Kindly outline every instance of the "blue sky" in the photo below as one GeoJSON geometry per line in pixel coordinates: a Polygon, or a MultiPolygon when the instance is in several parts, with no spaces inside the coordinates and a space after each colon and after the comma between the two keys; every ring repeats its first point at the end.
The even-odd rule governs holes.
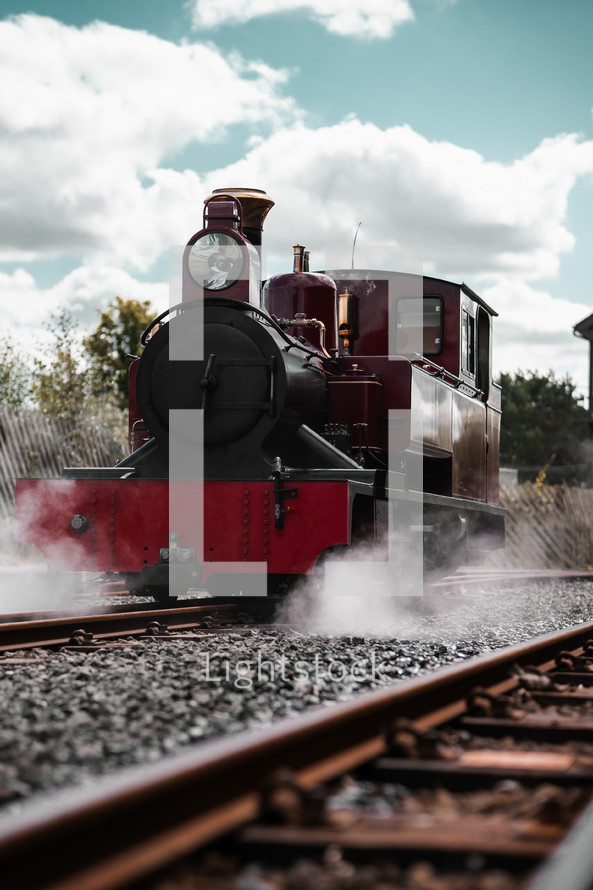
{"type": "Polygon", "coordinates": [[[593,227],[593,83],[590,45],[593,32],[593,5],[585,0],[367,0],[364,6],[339,0],[197,0],[186,3],[2,2],[0,8],[0,107],[2,178],[0,201],[0,300],[9,322],[21,337],[31,335],[50,312],[66,302],[87,326],[97,320],[96,308],[116,294],[153,300],[155,309],[167,304],[167,252],[170,244],[182,243],[200,227],[202,198],[213,188],[233,184],[264,188],[277,202],[265,225],[270,269],[277,272],[289,264],[292,243],[307,243],[318,266],[323,264],[326,249],[342,250],[347,264],[355,225],[363,220],[356,251],[385,246],[383,266],[392,266],[388,249],[431,274],[467,282],[499,310],[494,360],[499,369],[569,372],[584,390],[587,378],[587,349],[572,336],[572,325],[593,310],[588,284],[593,227]]]}

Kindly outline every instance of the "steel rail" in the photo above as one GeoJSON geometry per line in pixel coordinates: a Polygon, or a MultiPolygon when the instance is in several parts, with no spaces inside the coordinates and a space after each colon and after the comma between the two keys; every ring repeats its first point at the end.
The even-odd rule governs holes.
{"type": "MultiPolygon", "coordinates": [[[[37,620],[50,621],[61,618],[83,618],[91,614],[102,614],[133,613],[153,611],[157,617],[168,609],[172,612],[181,608],[194,608],[213,610],[220,610],[225,607],[233,609],[241,605],[254,603],[256,599],[245,597],[238,598],[224,597],[193,597],[171,603],[169,606],[157,605],[150,602],[132,602],[113,604],[107,594],[104,600],[104,605],[95,603],[91,606],[81,603],[66,607],[39,609],[31,609],[7,612],[0,612],[0,627],[4,624],[37,620]],[[96,610],[91,613],[89,609],[96,610]]],[[[257,603],[265,602],[263,598],[257,598],[257,603]]]]}
{"type": "MultiPolygon", "coordinates": [[[[397,686],[361,695],[353,701],[308,713],[296,721],[286,721],[261,731],[244,733],[201,745],[185,754],[154,765],[123,771],[100,782],[96,788],[60,794],[45,807],[0,820],[0,872],[7,886],[18,886],[20,890],[101,890],[124,886],[258,816],[262,794],[281,769],[290,768],[301,785],[307,789],[388,752],[388,735],[396,720],[406,716],[420,730],[432,728],[465,713],[467,697],[477,684],[499,694],[517,686],[517,679],[508,677],[515,665],[535,665],[548,670],[560,648],[577,652],[593,634],[593,624],[587,624],[469,661],[397,686]]],[[[562,880],[555,888],[578,890],[562,880]]],[[[588,846],[593,861],[593,837],[588,846]]]]}
{"type": "MultiPolygon", "coordinates": [[[[229,619],[253,607],[253,598],[242,598],[234,602],[213,598],[199,605],[124,611],[99,612],[92,614],[56,615],[39,619],[10,621],[0,624],[0,652],[8,652],[27,648],[60,646],[68,643],[72,635],[79,630],[93,635],[93,640],[109,640],[124,636],[144,635],[149,624],[156,621],[166,626],[170,630],[181,630],[199,626],[209,616],[215,614],[224,621],[225,612],[229,619]]],[[[256,607],[262,606],[262,598],[257,598],[256,607]]]]}
{"type": "Polygon", "coordinates": [[[458,570],[455,574],[436,579],[425,584],[425,593],[435,591],[440,593],[442,588],[453,589],[479,585],[480,587],[492,584],[499,584],[514,583],[518,581],[593,581],[593,571],[588,570],[514,569],[482,569],[473,567],[466,570],[458,570]]]}

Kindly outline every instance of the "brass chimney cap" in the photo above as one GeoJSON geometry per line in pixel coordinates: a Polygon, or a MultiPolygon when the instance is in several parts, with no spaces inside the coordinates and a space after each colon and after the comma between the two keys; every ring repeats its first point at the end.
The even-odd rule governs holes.
{"type": "Polygon", "coordinates": [[[264,190],[257,189],[232,187],[226,188],[214,189],[211,195],[206,198],[205,202],[211,199],[217,200],[217,196],[220,196],[220,200],[224,200],[224,196],[229,194],[236,197],[240,200],[243,212],[243,226],[249,228],[263,230],[263,226],[266,216],[275,203],[266,193],[264,190]]]}

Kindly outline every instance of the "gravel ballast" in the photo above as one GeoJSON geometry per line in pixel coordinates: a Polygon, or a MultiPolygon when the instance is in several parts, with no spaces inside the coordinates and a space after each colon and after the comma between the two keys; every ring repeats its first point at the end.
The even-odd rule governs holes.
{"type": "Polygon", "coordinates": [[[310,632],[314,615],[310,610],[305,625],[242,630],[164,641],[149,641],[84,653],[70,650],[17,652],[0,661],[0,807],[18,810],[30,797],[85,782],[123,767],[155,761],[205,739],[263,725],[282,718],[294,717],[308,707],[325,706],[379,686],[405,680],[493,649],[593,619],[593,588],[588,581],[547,581],[464,591],[463,595],[395,604],[390,615],[381,604],[381,627],[373,627],[371,601],[366,602],[367,625],[358,618],[356,634],[310,632]]]}

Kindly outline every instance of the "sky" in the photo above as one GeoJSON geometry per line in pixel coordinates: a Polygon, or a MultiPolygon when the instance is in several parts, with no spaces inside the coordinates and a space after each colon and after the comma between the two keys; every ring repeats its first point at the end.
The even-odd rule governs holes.
{"type": "Polygon", "coordinates": [[[0,0],[0,332],[29,349],[49,316],[65,305],[83,327],[96,327],[98,310],[116,296],[151,300],[157,313],[168,306],[169,246],[183,244],[201,227],[203,199],[214,188],[240,186],[264,189],[276,202],[264,226],[268,273],[291,269],[293,243],[306,244],[314,267],[350,266],[353,236],[360,221],[355,264],[423,269],[426,274],[466,283],[498,311],[494,336],[495,370],[569,374],[582,392],[588,388],[588,346],[573,336],[571,327],[593,311],[588,272],[593,242],[593,4],[587,0],[297,0],[137,0],[75,3],[57,0],[0,0]]]}

